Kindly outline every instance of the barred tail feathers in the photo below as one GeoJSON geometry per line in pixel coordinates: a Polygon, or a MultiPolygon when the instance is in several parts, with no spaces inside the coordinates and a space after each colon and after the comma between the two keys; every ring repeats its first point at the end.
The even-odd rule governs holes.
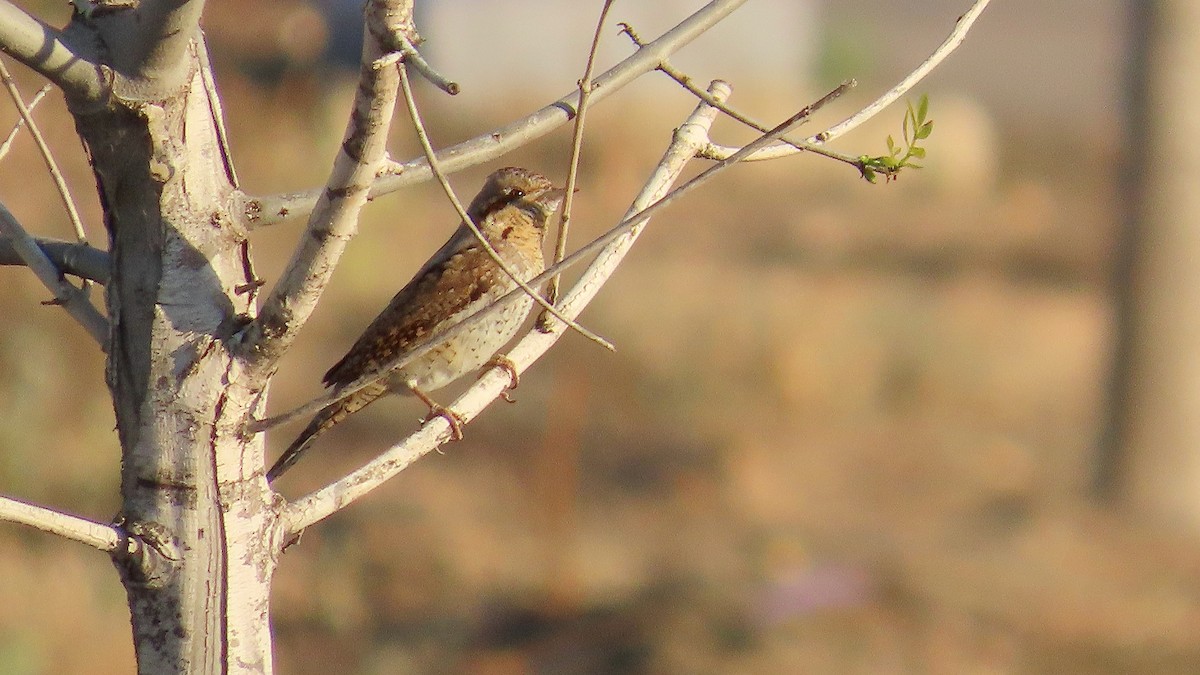
{"type": "Polygon", "coordinates": [[[388,389],[384,382],[376,382],[330,405],[318,412],[300,435],[295,439],[267,472],[266,476],[267,482],[272,482],[294,465],[312,442],[320,435],[340,422],[350,415],[365,407],[387,393],[388,389]]]}

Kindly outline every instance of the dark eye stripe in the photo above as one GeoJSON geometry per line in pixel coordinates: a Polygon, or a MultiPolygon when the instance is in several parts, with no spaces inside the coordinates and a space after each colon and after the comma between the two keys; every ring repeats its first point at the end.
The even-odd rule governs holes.
{"type": "Polygon", "coordinates": [[[482,210],[480,217],[485,218],[489,215],[509,205],[515,201],[524,197],[525,191],[515,188],[505,190],[505,191],[494,199],[486,204],[482,210]]]}

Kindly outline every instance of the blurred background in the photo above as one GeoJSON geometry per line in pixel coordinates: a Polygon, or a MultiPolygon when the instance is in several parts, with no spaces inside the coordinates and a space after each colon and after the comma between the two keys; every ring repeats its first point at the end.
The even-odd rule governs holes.
{"type": "MultiPolygon", "coordinates": [[[[1116,0],[997,0],[958,50],[913,93],[928,93],[935,125],[924,170],[870,186],[851,169],[812,155],[740,166],[658,218],[582,320],[618,345],[613,355],[571,334],[523,377],[514,405],[495,404],[442,454],[432,454],[367,499],[313,528],[283,558],[272,598],[280,673],[1200,673],[1200,518],[1188,462],[1200,461],[1194,440],[1157,419],[1139,422],[1160,380],[1126,384],[1155,354],[1188,353],[1192,331],[1143,352],[1119,327],[1137,325],[1136,256],[1125,238],[1147,188],[1136,157],[1155,148],[1123,85],[1143,57],[1139,8],[1116,0]],[[1136,444],[1152,430],[1175,454],[1136,444]]],[[[204,20],[242,186],[259,195],[320,185],[340,141],[353,89],[359,27],[356,2],[210,0],[204,20]]],[[[698,81],[729,79],[735,105],[772,125],[850,76],[860,84],[807,127],[814,132],[859,109],[923,60],[950,30],[968,0],[751,2],[671,60],[698,81]]],[[[119,455],[100,354],[63,311],[38,305],[48,294],[25,269],[0,270],[0,492],[104,520],[116,513],[119,455]]],[[[600,3],[443,1],[419,7],[427,57],[464,87],[455,99],[424,85],[420,94],[436,146],[479,135],[568,93],[578,78],[600,3]]],[[[105,556],[22,527],[0,526],[0,673],[126,673],[133,665],[124,593],[105,556]]],[[[320,376],[455,226],[451,206],[426,184],[372,203],[322,303],[277,377],[270,408],[280,412],[320,395],[320,376]]],[[[573,231],[577,243],[615,224],[695,100],[663,75],[651,74],[591,110],[573,231]]],[[[382,401],[334,431],[277,487],[296,497],[361,464],[415,427],[421,404],[402,399],[382,401]]],[[[0,198],[35,234],[70,238],[58,201],[27,136],[0,167],[0,198]]],[[[60,96],[53,94],[38,112],[97,241],[104,240],[91,178],[60,96]]],[[[498,166],[520,164],[563,179],[571,130],[566,127],[510,156],[453,177],[466,197],[498,166]]],[[[653,39],[702,2],[616,3],[611,15],[653,39]]],[[[252,235],[258,273],[273,283],[303,225],[290,221],[252,235]]],[[[900,135],[902,106],[833,145],[848,154],[883,154],[886,134],[900,135]]],[[[420,154],[403,111],[397,113],[391,149],[397,159],[420,154]]],[[[601,70],[632,51],[612,25],[604,33],[601,70]]],[[[1196,418],[1196,396],[1175,391],[1164,420],[1196,418]]],[[[67,21],[66,3],[27,2],[53,24],[67,21]]],[[[753,137],[724,119],[714,135],[730,145],[753,137]]],[[[277,454],[300,428],[273,430],[268,444],[277,454]]],[[[1168,169],[1186,181],[1191,165],[1184,146],[1168,169]]],[[[1153,251],[1187,253],[1187,228],[1178,242],[1159,241],[1153,251]]],[[[1158,267],[1170,279],[1188,279],[1188,266],[1158,267]]],[[[1169,299],[1195,305],[1194,284],[1169,299]]],[[[0,105],[0,128],[8,129],[17,114],[0,105]]],[[[41,83],[20,72],[27,96],[41,83]]],[[[1159,369],[1164,382],[1187,365],[1159,369]]]]}

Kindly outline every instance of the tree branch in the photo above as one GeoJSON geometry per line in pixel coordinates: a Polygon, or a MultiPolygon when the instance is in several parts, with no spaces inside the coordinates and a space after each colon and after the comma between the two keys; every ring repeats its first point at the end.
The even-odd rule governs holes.
{"type": "MultiPolygon", "coordinates": [[[[110,271],[108,253],[84,243],[69,242],[56,239],[32,238],[36,245],[55,267],[63,273],[94,281],[103,284],[107,283],[110,271]]],[[[17,253],[12,240],[6,235],[0,237],[0,265],[14,265],[25,266],[27,262],[17,253]]]]}
{"type": "Polygon", "coordinates": [[[0,521],[29,525],[39,530],[85,544],[104,552],[112,553],[131,545],[131,541],[116,527],[59,512],[45,507],[38,506],[6,497],[0,496],[0,521]]]}
{"type": "MultiPolygon", "coordinates": [[[[445,149],[438,155],[446,172],[451,173],[494,159],[545,135],[575,118],[578,93],[577,88],[550,105],[507,125],[445,149]]],[[[648,43],[594,80],[591,98],[594,103],[614,93],[641,75],[657,68],[664,59],[692,41],[746,2],[746,0],[714,0],[657,39],[648,43]]],[[[321,194],[320,189],[256,198],[248,201],[246,226],[251,228],[275,224],[289,218],[304,216],[311,212],[321,194]]],[[[377,178],[371,188],[370,197],[374,198],[431,179],[431,173],[425,157],[418,157],[397,165],[397,171],[377,178]]]]}
{"type": "Polygon", "coordinates": [[[383,45],[399,43],[386,32],[411,30],[411,0],[378,0],[369,4],[364,24],[364,43],[359,86],[345,136],[325,189],[312,212],[309,222],[290,263],[265,301],[260,316],[244,331],[243,346],[254,362],[259,376],[268,371],[291,344],[300,328],[310,315],[333,272],[346,244],[356,231],[358,215],[367,201],[370,186],[385,164],[387,138],[399,86],[399,52],[388,52],[383,45]]]}
{"type": "Polygon", "coordinates": [[[16,253],[54,295],[54,304],[59,304],[84,327],[87,332],[106,350],[109,339],[109,322],[92,304],[84,291],[70,284],[63,276],[59,269],[47,256],[6,207],[0,203],[0,239],[6,239],[16,253]]]}
{"type": "MultiPolygon", "coordinates": [[[[287,530],[294,534],[332,514],[368,493],[442,443],[450,433],[449,423],[439,417],[426,424],[417,432],[363,467],[340,480],[289,505],[284,514],[287,530]]],[[[702,101],[689,118],[677,131],[665,155],[629,211],[631,217],[661,198],[699,148],[708,141],[708,130],[719,112],[702,101]]],[[[640,224],[605,248],[573,288],[564,295],[557,307],[568,316],[577,316],[596,293],[632,245],[646,219],[641,219],[640,224]]],[[[479,379],[452,407],[465,421],[470,420],[504,392],[510,382],[504,368],[494,368],[479,379]]],[[[564,334],[560,331],[543,332],[533,329],[507,355],[518,371],[524,370],[551,347],[564,334]]],[[[728,85],[715,83],[713,94],[723,100],[731,93],[728,85]]]]}
{"type": "Polygon", "coordinates": [[[0,0],[0,50],[42,75],[61,88],[70,100],[91,102],[103,99],[108,93],[108,79],[99,64],[69,43],[62,32],[49,26],[7,0],[0,0]]]}

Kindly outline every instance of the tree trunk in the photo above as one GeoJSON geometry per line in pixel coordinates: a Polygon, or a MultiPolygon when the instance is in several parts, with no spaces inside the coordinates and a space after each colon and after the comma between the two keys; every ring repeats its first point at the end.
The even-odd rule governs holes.
{"type": "Polygon", "coordinates": [[[1129,233],[1118,280],[1120,336],[1115,394],[1116,425],[1109,456],[1101,466],[1101,487],[1118,494],[1136,512],[1200,533],[1200,339],[1200,194],[1188,169],[1194,158],[1189,144],[1200,135],[1200,117],[1194,107],[1200,96],[1200,6],[1186,0],[1159,0],[1134,7],[1134,50],[1143,50],[1132,75],[1131,118],[1127,125],[1129,150],[1129,233]]]}
{"type": "Polygon", "coordinates": [[[91,156],[109,234],[112,268],[107,297],[112,326],[108,375],[123,453],[121,521],[128,533],[152,545],[140,556],[118,560],[129,596],[139,670],[144,673],[225,672],[232,666],[248,672],[270,672],[269,589],[275,563],[273,499],[262,476],[263,437],[241,431],[249,409],[259,409],[266,393],[241,387],[241,365],[227,347],[228,340],[253,314],[254,275],[250,267],[247,237],[231,215],[238,194],[219,123],[215,95],[208,86],[203,44],[198,35],[187,50],[191,74],[179,91],[161,100],[139,100],[114,91],[117,101],[100,111],[76,112],[77,128],[91,156]]]}

